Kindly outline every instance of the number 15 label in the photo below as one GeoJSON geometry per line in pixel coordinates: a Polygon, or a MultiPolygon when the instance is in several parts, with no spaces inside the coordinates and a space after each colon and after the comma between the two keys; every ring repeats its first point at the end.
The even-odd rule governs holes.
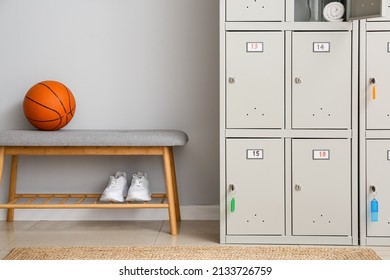
{"type": "Polygon", "coordinates": [[[247,149],[247,156],[246,154],[247,159],[263,159],[263,149],[247,149]]]}

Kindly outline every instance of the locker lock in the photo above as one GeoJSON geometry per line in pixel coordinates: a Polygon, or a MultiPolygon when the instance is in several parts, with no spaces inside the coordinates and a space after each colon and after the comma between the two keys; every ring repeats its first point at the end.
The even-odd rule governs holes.
{"type": "Polygon", "coordinates": [[[301,191],[302,189],[302,187],[300,185],[296,184],[295,187],[296,192],[297,191],[301,191]]]}
{"type": "Polygon", "coordinates": [[[302,82],[302,78],[300,77],[296,77],[295,80],[296,85],[297,84],[301,84],[302,82]]]}
{"type": "Polygon", "coordinates": [[[229,79],[228,80],[230,84],[234,84],[236,80],[235,81],[235,77],[229,77],[229,79]]]}
{"type": "Polygon", "coordinates": [[[369,188],[371,192],[376,193],[376,187],[372,185],[369,187],[369,188]]]}
{"type": "Polygon", "coordinates": [[[231,192],[232,190],[234,192],[236,188],[234,184],[229,184],[229,188],[231,192]]]}

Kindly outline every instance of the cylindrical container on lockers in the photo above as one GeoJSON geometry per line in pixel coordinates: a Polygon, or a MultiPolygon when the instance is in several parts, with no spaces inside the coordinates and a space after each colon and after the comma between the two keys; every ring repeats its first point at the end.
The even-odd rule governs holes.
{"type": "Polygon", "coordinates": [[[321,21],[322,16],[320,15],[322,14],[321,7],[321,0],[308,0],[309,11],[310,15],[310,21],[321,21]]]}

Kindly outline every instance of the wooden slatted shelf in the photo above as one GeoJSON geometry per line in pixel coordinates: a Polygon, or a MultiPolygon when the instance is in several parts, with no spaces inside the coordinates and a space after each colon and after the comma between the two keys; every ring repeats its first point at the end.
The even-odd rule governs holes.
{"type": "Polygon", "coordinates": [[[105,202],[99,201],[101,194],[15,194],[14,199],[10,202],[6,204],[0,204],[0,208],[17,209],[40,209],[57,208],[57,209],[86,208],[145,208],[147,203],[147,208],[168,208],[167,195],[162,193],[156,193],[151,195],[152,199],[150,202],[125,202],[121,203],[105,202]],[[74,200],[76,202],[68,202],[74,200]]]}

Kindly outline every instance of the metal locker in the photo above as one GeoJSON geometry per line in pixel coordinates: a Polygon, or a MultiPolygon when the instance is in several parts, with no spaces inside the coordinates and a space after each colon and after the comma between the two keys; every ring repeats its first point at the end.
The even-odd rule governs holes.
{"type": "Polygon", "coordinates": [[[227,139],[226,144],[226,165],[227,183],[226,187],[227,223],[227,235],[280,235],[284,234],[284,142],[280,139],[227,139]]]}
{"type": "Polygon", "coordinates": [[[284,0],[226,0],[226,20],[229,21],[284,21],[284,0]]]}
{"type": "Polygon", "coordinates": [[[390,68],[390,32],[367,32],[366,65],[366,95],[367,125],[367,129],[390,129],[390,83],[388,75],[390,68]]]}
{"type": "Polygon", "coordinates": [[[367,236],[378,237],[390,237],[390,139],[384,140],[367,140],[367,148],[366,152],[367,164],[367,176],[366,193],[367,203],[366,207],[367,213],[367,236]],[[371,202],[374,196],[378,203],[378,222],[371,222],[371,202]]]}
{"type": "Polygon", "coordinates": [[[226,116],[227,128],[282,128],[284,119],[284,32],[227,32],[226,37],[226,116]]]}
{"type": "Polygon", "coordinates": [[[351,148],[349,139],[292,139],[292,213],[293,235],[310,236],[310,235],[335,236],[351,236],[351,148]]]}
{"type": "Polygon", "coordinates": [[[347,129],[351,127],[351,32],[293,32],[292,69],[292,127],[296,129],[347,129]]]}

